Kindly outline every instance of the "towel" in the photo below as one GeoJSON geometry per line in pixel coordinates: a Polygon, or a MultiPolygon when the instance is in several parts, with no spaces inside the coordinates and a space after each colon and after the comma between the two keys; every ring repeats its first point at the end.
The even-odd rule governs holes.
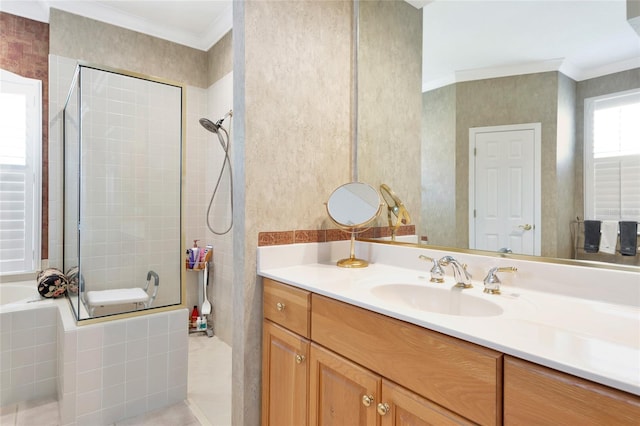
{"type": "Polygon", "coordinates": [[[635,256],[637,253],[637,235],[638,223],[634,221],[619,221],[620,233],[620,251],[622,255],[629,256],[635,256]]]}
{"type": "Polygon", "coordinates": [[[616,249],[618,233],[618,221],[603,221],[601,225],[601,235],[599,249],[602,253],[614,254],[616,253],[616,249]]]}
{"type": "Polygon", "coordinates": [[[594,220],[585,220],[584,223],[585,230],[584,233],[585,237],[584,244],[584,248],[585,252],[590,253],[597,253],[600,244],[601,226],[601,222],[594,220]]]}

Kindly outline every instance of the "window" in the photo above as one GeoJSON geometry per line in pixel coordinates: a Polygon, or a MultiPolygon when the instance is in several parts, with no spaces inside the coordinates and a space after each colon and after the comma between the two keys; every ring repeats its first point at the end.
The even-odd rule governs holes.
{"type": "Polygon", "coordinates": [[[0,69],[0,274],[16,274],[36,271],[40,266],[40,245],[41,223],[40,219],[41,201],[41,81],[22,77],[0,69]]]}
{"type": "Polygon", "coordinates": [[[627,220],[640,221],[640,89],[585,99],[585,191],[585,219],[608,220],[627,220]]]}

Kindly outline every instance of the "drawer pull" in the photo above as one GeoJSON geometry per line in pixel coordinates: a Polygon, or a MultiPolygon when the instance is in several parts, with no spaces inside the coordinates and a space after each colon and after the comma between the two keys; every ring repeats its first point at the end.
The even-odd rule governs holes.
{"type": "Polygon", "coordinates": [[[305,356],[300,354],[296,354],[295,359],[297,364],[301,364],[305,360],[305,356]]]}
{"type": "Polygon", "coordinates": [[[382,416],[383,416],[389,413],[390,408],[388,404],[386,403],[379,403],[377,406],[377,412],[382,416]]]}
{"type": "Polygon", "coordinates": [[[373,395],[364,395],[362,398],[362,402],[364,406],[369,407],[374,402],[374,398],[373,395]]]}
{"type": "Polygon", "coordinates": [[[285,309],[285,304],[281,302],[278,302],[276,305],[276,309],[281,312],[285,309]]]}

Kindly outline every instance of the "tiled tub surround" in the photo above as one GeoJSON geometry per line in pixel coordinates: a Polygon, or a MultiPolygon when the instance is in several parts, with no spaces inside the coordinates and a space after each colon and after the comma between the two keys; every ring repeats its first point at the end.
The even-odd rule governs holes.
{"type": "MultiPolygon", "coordinates": [[[[58,347],[57,342],[57,324],[58,310],[54,302],[45,300],[35,303],[16,303],[0,307],[0,386],[0,406],[4,406],[15,402],[48,397],[56,395],[58,347]]],[[[24,285],[28,283],[12,283],[3,285],[24,285]]],[[[35,283],[29,283],[31,288],[35,288],[35,283]]]]}
{"type": "MultiPolygon", "coordinates": [[[[16,402],[51,397],[59,401],[59,425],[107,425],[123,419],[139,415],[187,399],[188,334],[186,329],[188,313],[186,309],[182,309],[111,321],[77,327],[67,299],[63,298],[32,303],[0,312],[1,339],[0,356],[2,386],[0,405],[5,406],[16,402]]],[[[23,284],[35,286],[33,281],[23,284]]]]}
{"type": "Polygon", "coordinates": [[[356,256],[371,261],[370,267],[361,269],[346,269],[335,267],[335,260],[349,255],[348,242],[340,242],[285,245],[258,248],[258,274],[273,279],[487,347],[545,366],[640,396],[640,288],[638,284],[639,273],[468,254],[405,246],[363,242],[356,242],[356,256]],[[383,283],[403,283],[450,288],[455,283],[448,268],[445,284],[433,284],[428,281],[431,264],[418,259],[419,254],[439,258],[450,253],[461,262],[467,264],[475,287],[463,291],[497,304],[504,309],[503,315],[473,318],[432,313],[403,307],[374,296],[370,291],[375,285],[383,283]],[[517,274],[499,273],[502,282],[502,295],[483,294],[483,279],[489,269],[495,266],[516,266],[517,274]]]}

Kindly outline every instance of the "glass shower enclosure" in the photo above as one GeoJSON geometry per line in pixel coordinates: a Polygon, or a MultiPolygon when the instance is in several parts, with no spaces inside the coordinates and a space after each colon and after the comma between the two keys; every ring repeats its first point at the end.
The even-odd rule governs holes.
{"type": "Polygon", "coordinates": [[[185,95],[182,85],[133,73],[86,64],[78,64],[63,113],[64,147],[63,271],[71,282],[67,293],[78,321],[149,309],[169,308],[182,304],[183,258],[184,249],[181,236],[182,184],[185,95]]]}

